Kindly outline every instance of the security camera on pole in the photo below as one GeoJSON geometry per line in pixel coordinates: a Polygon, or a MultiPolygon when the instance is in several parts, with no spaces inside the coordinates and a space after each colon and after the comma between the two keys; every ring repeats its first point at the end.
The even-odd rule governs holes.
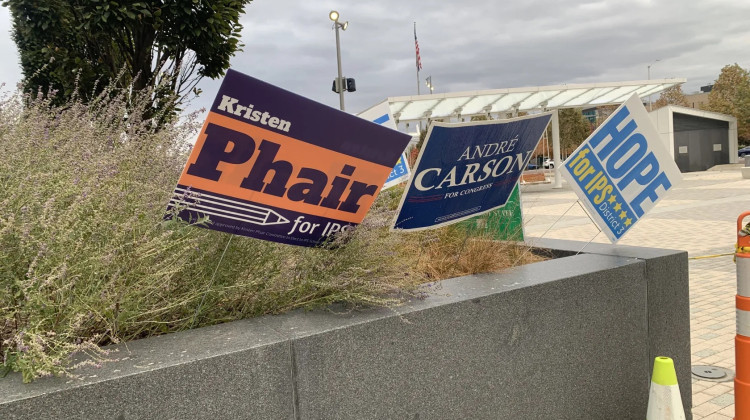
{"type": "Polygon", "coordinates": [[[338,12],[334,10],[329,13],[329,17],[334,23],[334,27],[336,35],[337,62],[338,68],[338,77],[334,80],[332,88],[333,91],[339,94],[340,102],[340,108],[343,112],[345,110],[344,101],[344,91],[354,92],[356,89],[355,79],[351,78],[345,79],[342,75],[342,69],[340,47],[340,43],[339,28],[345,31],[348,26],[348,21],[342,23],[338,21],[340,16],[338,12]]]}

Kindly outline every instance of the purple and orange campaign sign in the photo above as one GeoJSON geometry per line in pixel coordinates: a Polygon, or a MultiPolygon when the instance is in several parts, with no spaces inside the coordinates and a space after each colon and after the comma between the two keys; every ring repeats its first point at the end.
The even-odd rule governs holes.
{"type": "Polygon", "coordinates": [[[332,234],[360,223],[371,206],[409,140],[409,136],[313,101],[230,69],[225,77],[178,183],[168,209],[177,208],[181,219],[194,220],[203,215],[208,216],[210,223],[204,227],[230,233],[294,245],[313,246],[323,243],[332,234]]]}

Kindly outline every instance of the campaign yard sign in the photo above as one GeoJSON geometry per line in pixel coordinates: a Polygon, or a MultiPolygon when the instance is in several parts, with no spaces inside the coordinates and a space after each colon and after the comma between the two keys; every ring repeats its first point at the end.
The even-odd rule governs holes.
{"type": "MultiPolygon", "coordinates": [[[[391,114],[389,103],[385,101],[362,112],[358,116],[397,131],[397,126],[391,114]]],[[[402,153],[382,188],[384,190],[406,181],[410,177],[411,173],[406,154],[402,153]]]]}
{"type": "Polygon", "coordinates": [[[672,188],[683,178],[675,162],[665,148],[639,97],[635,94],[624,103],[565,161],[563,174],[600,228],[614,244],[627,232],[672,188]]]}
{"type": "Polygon", "coordinates": [[[209,216],[208,228],[235,234],[295,245],[314,246],[326,241],[331,234],[342,231],[361,222],[409,140],[409,136],[318,103],[230,69],[223,81],[169,204],[183,220],[194,220],[203,215],[209,216]]]}
{"type": "Polygon", "coordinates": [[[508,120],[495,120],[453,124],[436,122],[431,125],[405,193],[402,197],[392,229],[397,230],[420,230],[454,223],[505,205],[551,118],[551,112],[508,120]]]}
{"type": "Polygon", "coordinates": [[[386,180],[385,184],[383,185],[382,190],[384,190],[392,187],[406,181],[410,176],[411,172],[408,165],[408,161],[405,153],[402,153],[399,159],[386,180]]]}
{"type": "Polygon", "coordinates": [[[524,241],[524,232],[522,211],[519,186],[517,183],[506,204],[485,214],[471,218],[460,223],[470,232],[475,233],[481,233],[496,240],[515,241],[524,241]]]}

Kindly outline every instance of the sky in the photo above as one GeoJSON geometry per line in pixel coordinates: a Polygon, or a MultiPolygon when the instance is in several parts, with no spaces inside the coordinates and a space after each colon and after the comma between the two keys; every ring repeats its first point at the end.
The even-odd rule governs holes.
{"type": "MultiPolygon", "coordinates": [[[[645,80],[649,78],[687,78],[682,91],[692,93],[716,80],[723,66],[736,63],[750,70],[750,0],[653,0],[609,1],[530,0],[506,2],[481,0],[443,1],[434,0],[329,1],[255,0],[247,6],[241,19],[243,50],[231,59],[231,68],[335,108],[339,107],[339,96],[330,90],[337,73],[335,32],[327,14],[337,9],[342,21],[349,21],[348,29],[340,33],[343,76],[356,79],[357,91],[345,93],[346,112],[358,113],[392,96],[416,95],[418,83],[421,94],[428,93],[425,80],[429,75],[437,93],[565,84],[645,80]],[[422,65],[418,82],[415,60],[414,27],[415,21],[422,65]]],[[[8,8],[0,7],[0,83],[6,82],[5,90],[22,79],[17,50],[10,37],[11,21],[8,8]]],[[[192,107],[209,107],[221,81],[205,79],[198,85],[204,92],[192,107]]]]}

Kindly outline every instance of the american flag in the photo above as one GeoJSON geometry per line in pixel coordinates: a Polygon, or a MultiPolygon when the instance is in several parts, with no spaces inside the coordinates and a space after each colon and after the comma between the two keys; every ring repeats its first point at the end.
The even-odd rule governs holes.
{"type": "Polygon", "coordinates": [[[417,38],[416,29],[416,23],[414,23],[414,35],[415,39],[416,59],[416,63],[417,71],[421,70],[422,69],[421,60],[417,38]]]}

